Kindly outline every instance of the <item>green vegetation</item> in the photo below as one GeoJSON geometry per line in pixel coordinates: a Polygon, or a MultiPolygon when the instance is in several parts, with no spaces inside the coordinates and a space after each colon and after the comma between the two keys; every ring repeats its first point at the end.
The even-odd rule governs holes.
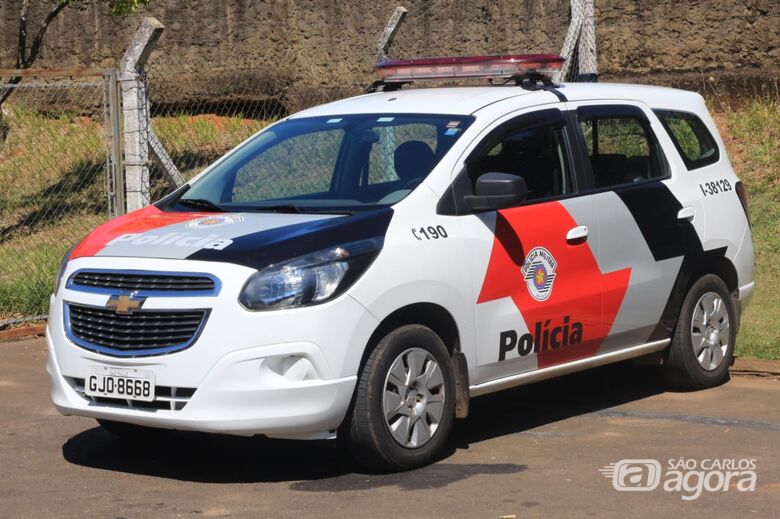
{"type": "MultiPolygon", "coordinates": [[[[56,268],[68,247],[107,217],[107,201],[104,195],[105,148],[102,124],[96,120],[65,111],[43,113],[27,108],[25,104],[8,102],[3,107],[9,131],[0,155],[0,291],[0,320],[7,317],[45,314],[56,268]]],[[[21,92],[17,100],[25,99],[21,92]]]]}
{"type": "Polygon", "coordinates": [[[736,109],[728,108],[717,116],[734,166],[747,188],[756,258],[756,292],[752,302],[745,312],[737,344],[737,355],[780,360],[780,299],[777,290],[780,285],[780,97],[750,101],[746,106],[736,109]]]}
{"type": "Polygon", "coordinates": [[[269,120],[258,120],[245,118],[240,115],[224,117],[211,114],[195,115],[178,114],[180,115],[153,118],[154,131],[186,178],[190,178],[232,148],[273,122],[269,120]]]}
{"type": "MultiPolygon", "coordinates": [[[[57,266],[65,252],[92,229],[109,218],[109,206],[105,194],[107,142],[101,117],[85,117],[69,111],[43,112],[28,107],[36,102],[21,92],[3,106],[8,132],[4,146],[0,150],[0,294],[0,321],[16,317],[46,314],[57,266]]],[[[156,132],[185,177],[189,178],[233,147],[270,123],[241,117],[220,117],[212,115],[178,116],[154,118],[156,132]]],[[[161,196],[172,187],[161,181],[153,181],[155,198],[161,196]]],[[[152,176],[162,176],[156,167],[152,176]]]]}
{"type": "MultiPolygon", "coordinates": [[[[15,316],[45,313],[54,275],[60,258],[69,245],[107,218],[107,205],[103,195],[105,159],[105,143],[101,121],[68,113],[44,114],[6,104],[6,119],[10,128],[8,140],[0,155],[0,266],[0,320],[15,316]]],[[[716,117],[733,162],[748,191],[756,255],[757,292],[745,314],[737,345],[737,355],[780,360],[780,298],[774,292],[780,284],[780,96],[755,100],[738,107],[716,110],[716,117]]],[[[234,146],[270,123],[241,117],[195,116],[180,115],[154,118],[155,130],[187,179],[234,146]]]]}

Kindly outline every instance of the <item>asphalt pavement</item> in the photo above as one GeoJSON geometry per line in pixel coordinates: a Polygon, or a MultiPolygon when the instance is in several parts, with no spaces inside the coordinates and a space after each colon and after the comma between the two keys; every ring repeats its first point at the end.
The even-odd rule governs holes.
{"type": "Polygon", "coordinates": [[[653,367],[620,364],[472,400],[471,417],[458,421],[446,456],[434,465],[407,473],[385,475],[367,474],[330,442],[296,442],[172,432],[129,444],[109,434],[88,418],[61,416],[50,403],[43,339],[0,343],[0,517],[313,517],[395,518],[606,517],[644,516],[651,517],[777,517],[780,509],[780,378],[756,373],[736,375],[724,386],[700,392],[668,392],[653,367]]]}

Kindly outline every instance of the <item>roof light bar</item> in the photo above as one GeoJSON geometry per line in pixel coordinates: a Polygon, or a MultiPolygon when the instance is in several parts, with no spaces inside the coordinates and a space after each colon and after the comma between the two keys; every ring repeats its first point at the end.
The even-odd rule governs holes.
{"type": "Polygon", "coordinates": [[[449,79],[454,78],[507,78],[529,72],[550,73],[560,70],[565,60],[562,56],[553,54],[539,54],[535,55],[501,55],[429,58],[384,61],[375,65],[375,69],[384,82],[406,82],[416,80],[449,79]]]}

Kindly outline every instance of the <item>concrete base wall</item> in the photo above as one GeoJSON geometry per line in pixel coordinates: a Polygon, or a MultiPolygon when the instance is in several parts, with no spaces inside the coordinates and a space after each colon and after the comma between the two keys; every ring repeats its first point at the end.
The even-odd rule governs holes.
{"type": "MultiPolygon", "coordinates": [[[[188,87],[178,89],[184,97],[213,86],[212,78],[224,77],[225,69],[240,77],[248,75],[274,85],[304,84],[308,87],[354,87],[371,81],[375,42],[392,10],[400,2],[411,10],[392,51],[401,56],[558,51],[568,25],[569,0],[408,0],[321,0],[152,0],[153,7],[145,11],[161,20],[167,29],[151,62],[158,73],[186,73],[188,87]]],[[[741,73],[744,69],[775,74],[780,64],[780,0],[596,0],[597,30],[600,72],[605,77],[712,72],[741,73]]],[[[66,8],[50,29],[38,66],[96,65],[113,67],[140,21],[139,17],[109,18],[105,1],[92,1],[84,9],[66,8]]],[[[0,67],[13,67],[20,0],[0,1],[0,67]]],[[[33,25],[41,20],[47,3],[39,0],[31,18],[33,25]]]]}

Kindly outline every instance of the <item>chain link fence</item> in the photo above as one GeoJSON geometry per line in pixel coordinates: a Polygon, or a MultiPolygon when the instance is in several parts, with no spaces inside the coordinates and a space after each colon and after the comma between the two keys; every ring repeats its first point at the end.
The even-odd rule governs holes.
{"type": "MultiPolygon", "coordinates": [[[[153,153],[150,168],[150,200],[156,200],[176,187],[171,178],[179,175],[186,181],[242,141],[274,121],[307,107],[361,93],[362,86],[340,81],[338,64],[332,64],[333,72],[328,72],[328,64],[289,53],[276,60],[275,65],[203,69],[195,67],[191,55],[173,56],[154,52],[144,71],[150,110],[148,140],[153,149],[158,140],[165,153],[153,153]]],[[[450,0],[413,0],[403,3],[409,8],[390,50],[389,58],[455,55],[472,53],[491,54],[548,53],[562,49],[569,57],[569,64],[558,80],[576,80],[580,73],[597,73],[592,0],[557,0],[552,7],[546,2],[528,2],[510,12],[503,11],[499,3],[471,2],[454,2],[450,0]],[[511,20],[503,26],[516,29],[500,32],[487,31],[487,39],[479,33],[459,30],[463,20],[473,20],[487,27],[500,18],[506,21],[507,16],[511,20]],[[453,15],[453,3],[462,11],[453,15]],[[570,4],[569,10],[557,4],[570,4]]],[[[182,38],[175,29],[168,28],[161,38],[181,42],[182,38]]],[[[370,66],[380,55],[365,54],[361,60],[370,66]]],[[[373,78],[369,72],[363,86],[367,86],[373,78]]],[[[378,25],[375,38],[379,38],[382,29],[378,25]]],[[[386,13],[388,19],[393,12],[390,8],[386,13]]]]}
{"type": "MultiPolygon", "coordinates": [[[[184,61],[173,64],[169,55],[163,65],[155,53],[145,67],[145,80],[150,110],[148,139],[151,144],[157,141],[162,145],[163,153],[154,153],[150,167],[151,200],[156,200],[176,187],[172,178],[179,174],[185,182],[228,151],[267,126],[297,111],[359,93],[361,89],[352,87],[333,87],[317,84],[315,78],[305,76],[306,72],[295,68],[291,60],[274,67],[211,68],[207,71],[193,69],[192,65],[184,61]]],[[[167,33],[162,38],[176,38],[175,33],[167,33]]]]}
{"type": "Polygon", "coordinates": [[[18,84],[8,84],[9,77],[0,76],[0,97],[6,100],[1,104],[0,133],[0,267],[0,322],[45,314],[57,265],[68,248],[110,215],[111,177],[108,173],[111,162],[109,157],[110,127],[107,123],[109,98],[107,80],[102,76],[67,77],[31,77],[18,84]]]}
{"type": "MultiPolygon", "coordinates": [[[[142,203],[156,201],[265,126],[302,109],[360,93],[374,78],[370,67],[381,55],[374,45],[397,3],[387,2],[385,6],[369,6],[377,23],[346,62],[329,49],[306,46],[268,49],[274,58],[271,64],[254,58],[241,66],[218,64],[204,68],[196,54],[216,51],[186,39],[183,21],[160,19],[167,26],[158,49],[168,41],[188,50],[177,54],[155,50],[139,70],[120,71],[114,84],[110,75],[84,75],[27,77],[19,84],[7,84],[9,77],[0,75],[0,98],[11,93],[2,106],[0,157],[0,250],[0,329],[12,320],[45,314],[58,262],[67,248],[112,214],[121,214],[133,189],[143,190],[142,203]],[[128,118],[128,99],[135,105],[133,117],[128,118]],[[126,180],[117,173],[120,164],[126,180]],[[130,175],[141,168],[143,175],[130,175]],[[354,63],[361,63],[356,75],[354,63]]],[[[582,72],[596,72],[593,0],[530,1],[519,4],[454,0],[412,0],[404,3],[408,11],[387,55],[395,59],[428,56],[562,52],[569,57],[569,67],[559,79],[574,79],[582,72]]]]}
{"type": "Polygon", "coordinates": [[[151,130],[162,145],[170,160],[164,159],[155,153],[151,167],[151,199],[155,200],[176,187],[166,170],[179,172],[184,180],[188,180],[235,146],[260,130],[290,113],[289,81],[272,71],[253,69],[239,69],[209,70],[209,76],[220,78],[215,82],[209,82],[195,71],[188,69],[185,62],[179,67],[163,66],[153,59],[146,66],[146,81],[149,97],[151,130]]]}

